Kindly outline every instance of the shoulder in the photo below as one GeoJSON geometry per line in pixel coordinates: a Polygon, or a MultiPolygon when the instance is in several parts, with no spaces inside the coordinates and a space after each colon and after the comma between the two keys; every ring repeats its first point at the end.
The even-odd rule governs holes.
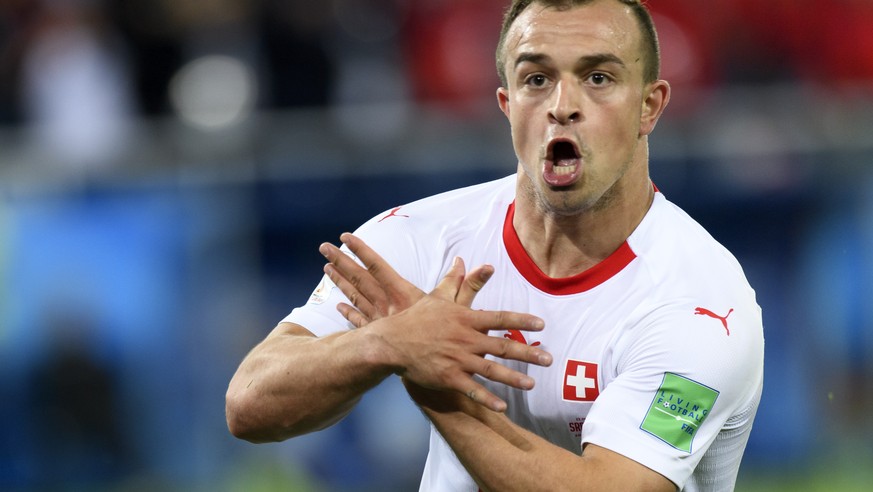
{"type": "Polygon", "coordinates": [[[763,362],[763,330],[762,313],[755,294],[736,258],[698,223],[678,207],[658,193],[651,211],[628,241],[638,257],[639,302],[628,318],[629,325],[635,327],[626,342],[628,361],[636,359],[633,355],[660,354],[667,363],[691,369],[719,372],[727,379],[745,373],[737,381],[759,380],[763,362]]]}
{"type": "Polygon", "coordinates": [[[444,192],[404,204],[399,204],[378,214],[362,225],[358,232],[367,235],[387,235],[395,238],[405,236],[430,241],[435,237],[450,235],[455,231],[462,233],[482,227],[484,222],[502,219],[514,197],[516,178],[512,175],[499,179],[444,192]]]}
{"type": "Polygon", "coordinates": [[[422,288],[429,287],[441,274],[444,266],[440,262],[449,257],[447,252],[459,250],[458,244],[474,245],[480,239],[480,235],[500,231],[508,208],[514,198],[515,188],[515,175],[441,193],[404,204],[399,204],[374,216],[354,232],[360,237],[409,280],[422,288]]]}
{"type": "Polygon", "coordinates": [[[657,193],[651,209],[640,225],[628,240],[630,247],[641,261],[642,265],[652,284],[662,286],[657,291],[669,296],[684,295],[704,296],[732,294],[755,297],[739,262],[733,254],[713,237],[707,230],[680,208],[668,200],[662,194],[657,193]]]}
{"type": "Polygon", "coordinates": [[[430,196],[405,204],[400,204],[374,217],[369,222],[384,222],[391,217],[400,214],[408,215],[415,214],[413,222],[420,222],[424,220],[437,221],[455,220],[467,216],[472,212],[481,210],[494,203],[510,203],[514,197],[515,185],[515,175],[456,189],[430,196]]]}

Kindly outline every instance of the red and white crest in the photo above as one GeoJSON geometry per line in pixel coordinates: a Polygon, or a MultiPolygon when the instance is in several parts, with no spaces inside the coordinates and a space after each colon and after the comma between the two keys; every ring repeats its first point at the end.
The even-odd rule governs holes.
{"type": "Polygon", "coordinates": [[[568,359],[565,370],[563,380],[563,399],[569,401],[588,402],[592,402],[599,396],[598,367],[597,363],[568,359]]]}

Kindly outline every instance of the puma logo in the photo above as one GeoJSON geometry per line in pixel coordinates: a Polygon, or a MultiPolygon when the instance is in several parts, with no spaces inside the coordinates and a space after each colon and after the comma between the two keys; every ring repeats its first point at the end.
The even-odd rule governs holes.
{"type": "Polygon", "coordinates": [[[402,207],[398,206],[391,210],[388,214],[381,218],[378,222],[381,222],[386,219],[392,217],[400,217],[409,218],[409,216],[407,215],[403,215],[395,213],[400,210],[402,207]]]}
{"type": "Polygon", "coordinates": [[[722,317],[707,309],[700,307],[696,307],[694,315],[703,315],[711,317],[720,320],[724,327],[728,336],[730,335],[730,331],[728,327],[728,323],[727,319],[729,315],[733,312],[733,308],[730,309],[726,315],[722,317]]]}
{"type": "Polygon", "coordinates": [[[504,338],[506,338],[527,345],[534,346],[538,346],[542,343],[538,341],[529,344],[522,333],[518,330],[508,330],[508,333],[504,334],[504,338]]]}

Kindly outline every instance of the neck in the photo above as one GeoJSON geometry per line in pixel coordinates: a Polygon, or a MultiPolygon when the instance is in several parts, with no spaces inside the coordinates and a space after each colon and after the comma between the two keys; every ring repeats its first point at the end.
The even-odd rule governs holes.
{"type": "MultiPolygon", "coordinates": [[[[551,212],[528,193],[517,189],[516,210],[513,225],[526,252],[543,273],[552,278],[565,278],[581,273],[607,258],[623,244],[640,223],[652,204],[654,193],[647,166],[640,166],[636,176],[627,173],[605,196],[609,196],[588,209],[573,215],[561,215],[551,212]]],[[[519,181],[527,178],[519,173],[519,181]]]]}

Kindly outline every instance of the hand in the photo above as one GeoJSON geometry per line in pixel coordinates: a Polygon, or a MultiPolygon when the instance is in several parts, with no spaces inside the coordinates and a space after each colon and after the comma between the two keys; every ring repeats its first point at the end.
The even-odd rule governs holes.
{"type": "MultiPolygon", "coordinates": [[[[325,265],[324,271],[349,299],[353,306],[341,302],[336,308],[355,326],[360,328],[372,321],[403,311],[423,297],[425,293],[401,277],[376,253],[359,238],[349,233],[343,233],[340,239],[361,261],[367,268],[363,268],[356,262],[331,243],[323,243],[318,250],[331,262],[325,265]]],[[[469,308],[475,296],[490,278],[494,271],[491,265],[483,265],[463,276],[463,268],[460,272],[463,281],[454,301],[469,308]]]]}
{"type": "Polygon", "coordinates": [[[325,268],[325,272],[350,300],[355,307],[343,304],[337,307],[350,322],[378,334],[387,346],[399,375],[425,388],[458,392],[495,411],[504,411],[506,404],[474,380],[473,374],[520,389],[531,389],[535,383],[530,377],[483,357],[487,354],[540,365],[551,365],[551,356],[542,350],[501,337],[487,336],[490,330],[511,330],[540,331],[543,327],[542,320],[532,315],[502,311],[476,311],[468,307],[493,272],[492,266],[482,266],[466,276],[463,261],[458,258],[442,281],[430,294],[426,294],[404,279],[360,239],[345,233],[341,239],[367,268],[363,268],[333,245],[323,244],[320,249],[330,262],[325,268]]]}
{"type": "Polygon", "coordinates": [[[329,262],[324,268],[325,272],[349,299],[353,306],[341,302],[336,308],[354,325],[360,328],[372,321],[403,311],[423,297],[425,293],[401,277],[374,251],[361,240],[352,234],[345,233],[339,238],[367,268],[363,268],[348,255],[332,244],[323,242],[319,250],[329,262]]]}

